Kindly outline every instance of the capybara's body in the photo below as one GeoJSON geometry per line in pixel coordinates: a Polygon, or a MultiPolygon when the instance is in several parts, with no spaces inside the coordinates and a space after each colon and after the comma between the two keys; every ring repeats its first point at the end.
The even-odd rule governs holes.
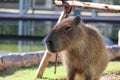
{"type": "Polygon", "coordinates": [[[86,25],[82,22],[80,17],[78,16],[76,17],[69,17],[63,20],[58,24],[56,24],[48,35],[46,39],[46,45],[49,51],[53,53],[62,53],[63,62],[66,68],[67,72],[67,80],[99,80],[100,77],[102,73],[107,65],[108,62],[107,53],[106,49],[101,36],[97,30],[93,27],[89,26],[91,25],[86,25]]]}

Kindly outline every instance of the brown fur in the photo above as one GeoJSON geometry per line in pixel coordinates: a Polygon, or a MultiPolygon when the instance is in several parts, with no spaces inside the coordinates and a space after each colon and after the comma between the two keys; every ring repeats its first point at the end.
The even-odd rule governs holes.
{"type": "Polygon", "coordinates": [[[97,30],[89,25],[85,25],[81,20],[79,16],[75,17],[69,17],[63,20],[58,24],[57,23],[48,35],[46,39],[46,45],[49,51],[53,53],[62,53],[63,62],[67,70],[67,79],[70,80],[99,80],[100,77],[102,73],[107,65],[108,60],[107,56],[107,52],[101,36],[97,30]]]}

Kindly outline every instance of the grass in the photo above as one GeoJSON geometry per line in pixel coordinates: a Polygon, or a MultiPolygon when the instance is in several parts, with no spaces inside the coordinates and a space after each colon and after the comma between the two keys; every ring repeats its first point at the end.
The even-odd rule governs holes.
{"type": "Polygon", "coordinates": [[[31,66],[33,67],[23,68],[14,68],[4,71],[0,72],[0,80],[33,80],[34,78],[34,76],[37,66],[31,66]]]}
{"type": "MultiPolygon", "coordinates": [[[[36,71],[38,67],[39,66],[31,66],[33,67],[21,68],[14,68],[3,71],[0,72],[0,80],[34,80],[34,78],[36,71]]],[[[60,77],[62,77],[66,75],[66,73],[63,66],[60,64],[57,66],[57,74],[54,74],[54,64],[50,63],[47,67],[43,75],[43,79],[36,79],[39,80],[51,80],[56,79],[60,77]]],[[[107,67],[104,73],[106,74],[120,72],[120,62],[110,62],[107,67]]],[[[120,80],[120,77],[119,78],[120,80]]]]}
{"type": "Polygon", "coordinates": [[[17,45],[15,44],[0,44],[0,53],[5,53],[9,52],[7,53],[12,52],[29,52],[36,51],[45,50],[45,46],[35,45],[23,45],[22,44],[21,51],[19,49],[17,45]]]}
{"type": "Polygon", "coordinates": [[[108,64],[108,68],[107,66],[106,69],[104,73],[106,74],[107,73],[117,73],[118,74],[119,73],[120,75],[120,62],[116,61],[117,62],[111,62],[108,64]]]}
{"type": "Polygon", "coordinates": [[[57,67],[57,71],[55,75],[54,72],[54,65],[52,65],[48,67],[47,68],[44,73],[43,78],[44,79],[37,79],[40,80],[44,80],[45,78],[48,79],[56,79],[62,77],[66,75],[65,73],[66,73],[63,66],[61,65],[63,64],[59,64],[57,67]]]}
{"type": "MultiPolygon", "coordinates": [[[[33,67],[23,68],[14,68],[3,71],[0,72],[0,80],[34,80],[35,75],[36,73],[36,69],[37,71],[38,66],[31,66],[33,67]]],[[[57,67],[57,74],[54,74],[54,65],[53,64],[49,64],[46,69],[43,76],[43,79],[36,79],[39,80],[45,80],[60,78],[58,77],[64,76],[65,72],[65,71],[62,65],[60,63],[57,67]]]]}

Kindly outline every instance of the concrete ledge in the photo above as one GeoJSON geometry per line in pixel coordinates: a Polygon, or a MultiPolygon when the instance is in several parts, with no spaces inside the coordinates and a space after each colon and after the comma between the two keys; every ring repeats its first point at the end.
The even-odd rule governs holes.
{"type": "MultiPolygon", "coordinates": [[[[34,52],[20,53],[10,53],[6,55],[0,56],[0,71],[15,67],[26,67],[34,65],[39,65],[42,58],[45,52],[46,51],[37,51],[39,52],[34,52]]],[[[54,62],[55,60],[55,54],[52,54],[52,56],[50,60],[50,62],[54,62]]],[[[61,62],[60,56],[58,56],[58,62],[61,62]]]]}
{"type": "Polygon", "coordinates": [[[35,52],[21,53],[11,53],[7,55],[0,56],[0,71],[3,70],[14,67],[27,67],[33,65],[39,65],[40,62],[44,54],[44,51],[37,51],[39,52],[35,52]]]}

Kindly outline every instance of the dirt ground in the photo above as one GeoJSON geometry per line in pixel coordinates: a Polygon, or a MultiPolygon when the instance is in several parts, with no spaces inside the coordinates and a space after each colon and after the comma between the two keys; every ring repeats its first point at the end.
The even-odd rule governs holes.
{"type": "Polygon", "coordinates": [[[101,80],[120,80],[120,74],[107,74],[103,75],[100,79],[101,80]]]}

